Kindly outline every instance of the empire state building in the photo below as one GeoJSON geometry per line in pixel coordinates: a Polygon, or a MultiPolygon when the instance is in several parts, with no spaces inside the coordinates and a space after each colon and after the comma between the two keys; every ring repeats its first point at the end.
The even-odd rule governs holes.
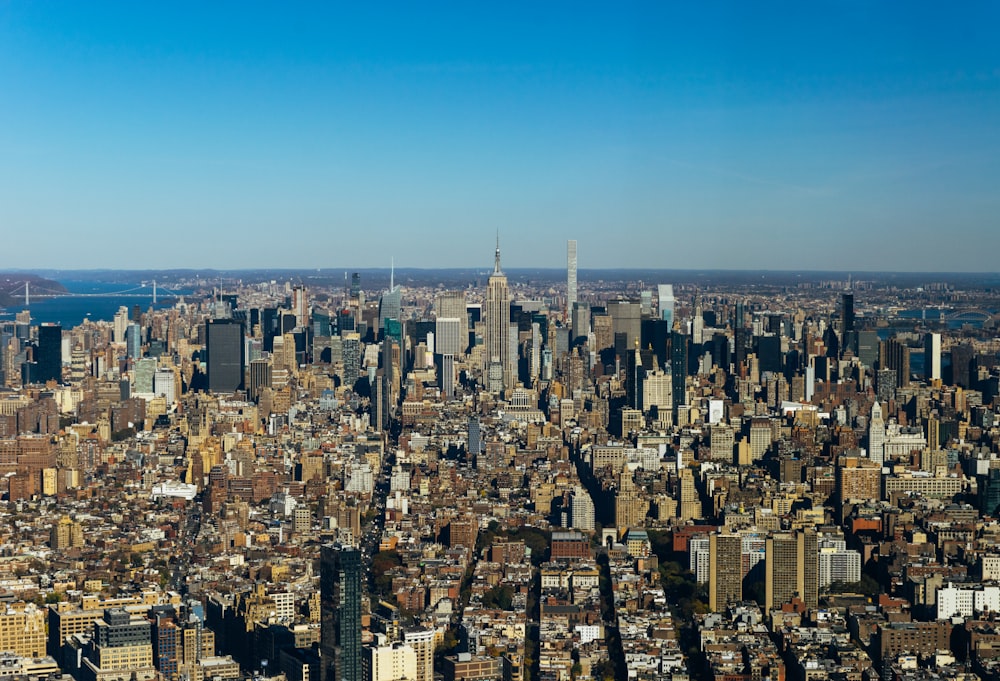
{"type": "MultiPolygon", "coordinates": [[[[511,344],[510,299],[507,278],[501,269],[499,239],[495,253],[495,264],[494,271],[489,278],[484,302],[485,342],[485,352],[484,382],[488,391],[498,393],[515,386],[517,371],[516,345],[512,352],[511,344]]],[[[516,333],[513,338],[516,342],[516,333]]]]}

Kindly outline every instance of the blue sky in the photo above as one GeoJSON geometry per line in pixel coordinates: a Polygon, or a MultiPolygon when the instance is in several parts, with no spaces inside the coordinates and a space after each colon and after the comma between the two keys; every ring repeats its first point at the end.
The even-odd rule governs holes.
{"type": "Polygon", "coordinates": [[[1000,242],[1000,85],[1000,4],[972,2],[955,11],[932,3],[506,3],[0,2],[0,267],[370,267],[394,261],[401,267],[489,266],[498,228],[506,267],[563,267],[566,238],[578,239],[580,267],[995,271],[1000,242]]]}

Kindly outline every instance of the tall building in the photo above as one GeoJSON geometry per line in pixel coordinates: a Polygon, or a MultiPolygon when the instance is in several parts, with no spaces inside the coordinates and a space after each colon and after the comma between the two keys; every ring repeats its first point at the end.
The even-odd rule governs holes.
{"type": "Polygon", "coordinates": [[[514,388],[517,374],[517,356],[511,357],[510,328],[510,301],[507,276],[501,271],[499,241],[495,253],[495,268],[488,281],[483,310],[485,343],[484,368],[487,389],[492,393],[514,388]]]}
{"type": "Polygon", "coordinates": [[[62,330],[59,324],[40,324],[38,331],[38,346],[36,374],[33,378],[34,382],[43,383],[52,380],[62,382],[62,330]]]}
{"type": "Polygon", "coordinates": [[[886,434],[885,423],[883,419],[880,403],[876,401],[872,407],[869,423],[868,438],[868,452],[869,458],[881,467],[884,462],[884,450],[886,434]]]}
{"type": "Polygon", "coordinates": [[[343,364],[342,379],[343,385],[352,388],[360,377],[361,373],[362,345],[359,332],[350,332],[342,335],[342,352],[343,364]]]}
{"type": "Polygon", "coordinates": [[[853,293],[847,292],[842,294],[841,311],[841,329],[843,333],[848,333],[855,330],[854,297],[853,293]]]}
{"type": "Polygon", "coordinates": [[[141,327],[135,323],[130,323],[126,329],[126,351],[128,358],[133,360],[138,359],[141,355],[141,327]]]}
{"type": "Polygon", "coordinates": [[[910,356],[909,347],[895,338],[891,338],[882,343],[880,350],[880,369],[893,369],[896,373],[896,388],[904,388],[909,385],[910,377],[910,356]]]}
{"type": "Polygon", "coordinates": [[[384,338],[386,334],[386,327],[389,320],[401,321],[401,288],[391,283],[390,289],[382,294],[379,305],[379,335],[384,338]]]}
{"type": "Polygon", "coordinates": [[[206,322],[206,361],[209,392],[228,393],[244,389],[244,360],[245,346],[243,336],[243,323],[230,319],[211,319],[206,322]]]}
{"type": "Polygon", "coordinates": [[[742,567],[742,538],[737,534],[720,534],[714,533],[709,536],[709,608],[713,611],[720,611],[725,609],[728,603],[741,601],[743,572],[742,567]]]}
{"type": "Polygon", "coordinates": [[[478,458],[482,452],[481,427],[478,416],[472,415],[468,421],[468,457],[474,465],[478,466],[478,458]]]}
{"type": "Polygon", "coordinates": [[[322,547],[320,569],[321,623],[320,652],[321,656],[320,681],[362,681],[361,619],[362,571],[360,551],[353,547],[327,544],[322,547]]]}
{"type": "MultiPolygon", "coordinates": [[[[464,355],[469,344],[469,325],[466,299],[464,291],[446,292],[439,294],[435,302],[435,310],[437,319],[453,319],[458,320],[458,348],[454,355],[464,355]]],[[[436,351],[442,355],[446,352],[437,347],[436,351]]]]}
{"type": "Polygon", "coordinates": [[[595,530],[595,509],[594,504],[587,490],[580,486],[576,486],[571,499],[571,524],[573,528],[586,531],[591,531],[595,530]]]}
{"type": "Polygon", "coordinates": [[[794,597],[799,597],[808,608],[815,608],[818,604],[818,554],[817,533],[813,527],[792,532],[776,533],[767,538],[765,550],[765,597],[764,610],[768,612],[788,602],[794,597]]]}
{"type": "Polygon", "coordinates": [[[925,380],[929,383],[935,380],[941,380],[941,333],[926,333],[924,340],[924,366],[925,380]]]}
{"type": "Polygon", "coordinates": [[[295,317],[295,324],[297,328],[306,328],[309,324],[309,316],[308,289],[303,285],[295,285],[292,290],[292,311],[295,317]]]}
{"type": "Polygon", "coordinates": [[[659,311],[661,319],[667,321],[667,329],[668,333],[672,331],[674,318],[675,299],[672,285],[668,284],[662,284],[658,286],[659,311]]]}
{"type": "Polygon", "coordinates": [[[676,423],[677,407],[687,404],[686,381],[688,366],[687,337],[682,333],[675,331],[671,333],[671,360],[672,394],[675,421],[676,423]]]}
{"type": "Polygon", "coordinates": [[[971,344],[965,343],[952,346],[950,354],[951,358],[952,380],[952,384],[967,389],[973,387],[972,374],[971,368],[972,368],[975,355],[974,347],[971,344]]]}
{"type": "Polygon", "coordinates": [[[577,301],[577,240],[568,240],[567,245],[567,284],[566,307],[566,316],[569,317],[573,311],[574,305],[577,301]]]}

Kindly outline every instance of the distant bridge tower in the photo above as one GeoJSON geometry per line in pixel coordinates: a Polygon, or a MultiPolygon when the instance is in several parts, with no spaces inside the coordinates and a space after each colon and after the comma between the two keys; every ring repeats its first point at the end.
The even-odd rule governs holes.
{"type": "Polygon", "coordinates": [[[157,284],[155,278],[152,283],[152,301],[153,305],[155,305],[157,301],[157,284]]]}
{"type": "Polygon", "coordinates": [[[25,306],[27,309],[30,305],[29,283],[26,279],[25,284],[25,306]]]}

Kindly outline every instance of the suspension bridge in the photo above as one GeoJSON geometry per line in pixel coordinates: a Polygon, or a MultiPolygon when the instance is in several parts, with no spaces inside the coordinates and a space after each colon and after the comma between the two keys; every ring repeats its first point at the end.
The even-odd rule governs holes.
{"type": "Polygon", "coordinates": [[[153,279],[150,284],[143,282],[131,288],[118,291],[84,292],[61,291],[41,286],[28,280],[14,282],[13,287],[4,292],[10,296],[20,298],[23,291],[24,307],[29,307],[32,299],[64,298],[109,297],[138,298],[150,299],[153,304],[157,303],[160,298],[178,298],[184,294],[159,285],[153,279]]]}

